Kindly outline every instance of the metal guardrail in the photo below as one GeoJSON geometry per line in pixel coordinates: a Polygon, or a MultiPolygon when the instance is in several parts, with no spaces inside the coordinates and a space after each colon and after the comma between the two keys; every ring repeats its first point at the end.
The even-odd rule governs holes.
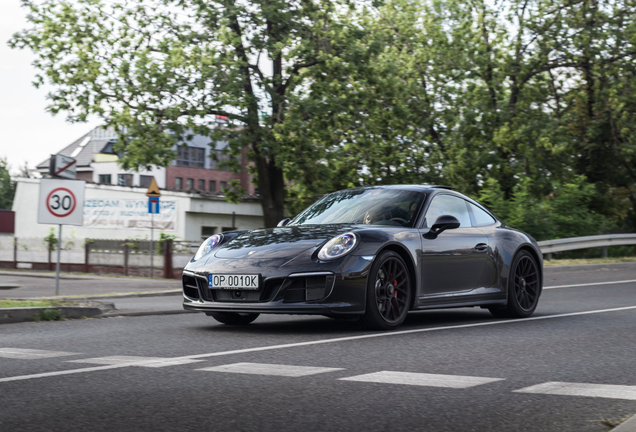
{"type": "Polygon", "coordinates": [[[604,247],[603,256],[607,257],[607,247],[621,245],[636,245],[636,234],[611,234],[607,235],[601,235],[549,240],[537,242],[543,254],[550,254],[556,252],[598,247],[604,247]]]}

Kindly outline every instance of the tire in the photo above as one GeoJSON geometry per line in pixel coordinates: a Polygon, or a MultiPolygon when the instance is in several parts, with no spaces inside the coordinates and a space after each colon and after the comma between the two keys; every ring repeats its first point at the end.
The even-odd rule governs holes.
{"type": "Polygon", "coordinates": [[[389,330],[397,328],[403,323],[410,308],[412,292],[412,286],[408,269],[403,259],[396,253],[392,251],[384,251],[377,257],[371,267],[367,281],[366,311],[362,319],[365,325],[374,330],[389,330]]]}
{"type": "Polygon", "coordinates": [[[245,325],[249,324],[255,320],[260,314],[258,313],[247,313],[225,312],[209,312],[205,314],[212,317],[216,320],[221,323],[231,325],[245,325]]]}
{"type": "Polygon", "coordinates": [[[535,259],[528,251],[522,250],[514,257],[510,270],[508,281],[508,300],[505,307],[490,307],[489,310],[494,317],[501,318],[526,318],[532,315],[537,307],[539,298],[542,290],[541,281],[538,265],[535,259]]]}

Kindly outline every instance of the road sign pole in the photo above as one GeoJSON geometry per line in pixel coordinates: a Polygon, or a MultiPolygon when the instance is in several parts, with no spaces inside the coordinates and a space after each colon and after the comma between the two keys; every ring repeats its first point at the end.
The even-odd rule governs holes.
{"type": "Polygon", "coordinates": [[[150,277],[153,278],[154,270],[154,265],[153,261],[154,251],[153,239],[154,223],[154,213],[151,213],[151,226],[150,247],[150,253],[151,269],[151,273],[150,277]]]}
{"type": "Polygon", "coordinates": [[[62,224],[59,224],[59,229],[57,247],[57,254],[56,273],[55,292],[55,296],[59,296],[59,284],[60,262],[61,252],[62,230],[62,224]]]}

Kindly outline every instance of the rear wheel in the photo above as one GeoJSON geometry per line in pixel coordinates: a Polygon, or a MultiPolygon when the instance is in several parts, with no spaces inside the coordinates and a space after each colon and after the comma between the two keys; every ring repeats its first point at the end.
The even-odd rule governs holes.
{"type": "Polygon", "coordinates": [[[410,306],[411,296],[411,282],[407,266],[401,257],[393,251],[385,251],[378,256],[372,266],[367,281],[367,291],[366,310],[363,320],[368,327],[377,330],[389,330],[399,327],[405,319],[410,306]]]}
{"type": "Polygon", "coordinates": [[[512,263],[508,283],[508,301],[506,306],[502,307],[490,307],[489,310],[494,317],[503,318],[523,318],[531,316],[536,309],[541,291],[541,281],[538,264],[535,259],[528,251],[522,250],[515,257],[512,263]]]}
{"type": "Polygon", "coordinates": [[[255,320],[260,314],[258,313],[247,313],[225,312],[209,312],[205,315],[211,316],[217,321],[225,324],[234,325],[245,325],[249,324],[255,320]]]}

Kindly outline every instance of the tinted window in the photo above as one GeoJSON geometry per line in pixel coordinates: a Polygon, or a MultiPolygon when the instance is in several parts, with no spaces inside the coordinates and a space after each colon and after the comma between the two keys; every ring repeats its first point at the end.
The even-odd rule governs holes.
{"type": "Polygon", "coordinates": [[[443,215],[448,215],[456,217],[460,223],[460,227],[472,227],[465,200],[449,195],[436,195],[433,199],[427,211],[425,221],[425,227],[431,227],[439,217],[443,215]]]}
{"type": "Polygon", "coordinates": [[[422,192],[391,189],[379,189],[352,189],[331,194],[324,197],[301,213],[291,221],[289,225],[330,224],[365,224],[413,227],[419,208],[425,196],[422,192]]]}
{"type": "Polygon", "coordinates": [[[481,226],[490,225],[496,222],[494,218],[486,212],[478,207],[470,203],[468,203],[470,207],[474,217],[475,221],[475,226],[481,226]]]}

